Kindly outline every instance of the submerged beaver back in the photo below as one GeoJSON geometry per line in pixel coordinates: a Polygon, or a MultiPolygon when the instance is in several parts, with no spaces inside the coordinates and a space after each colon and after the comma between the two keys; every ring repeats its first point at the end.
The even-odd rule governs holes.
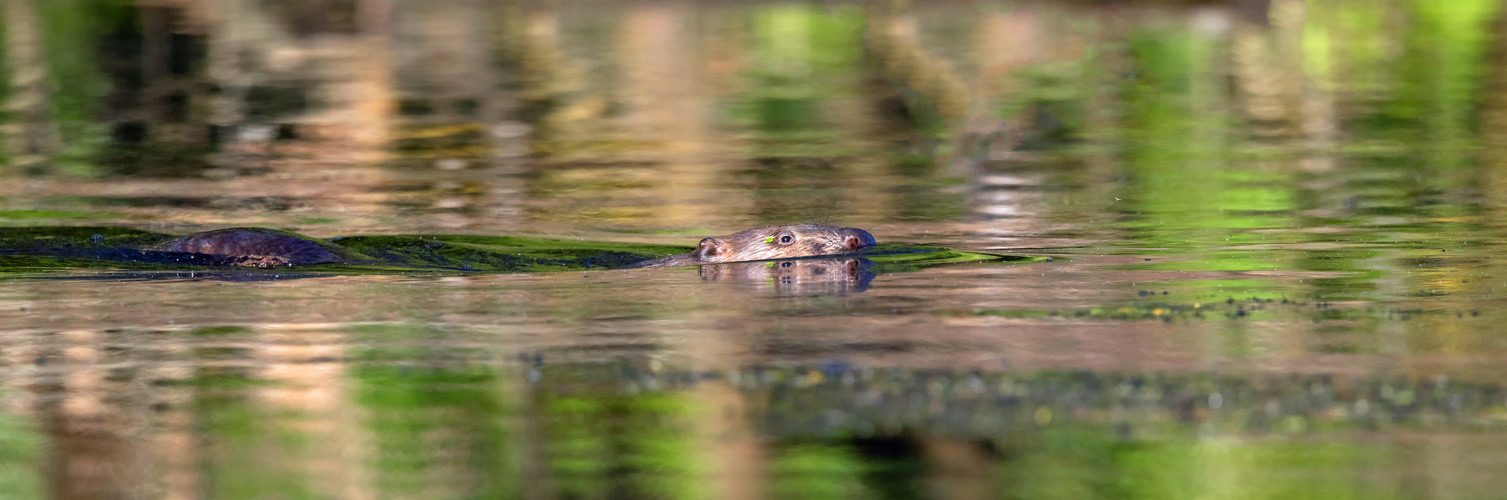
{"type": "Polygon", "coordinates": [[[167,243],[161,249],[165,251],[248,257],[261,257],[263,263],[294,265],[299,265],[344,262],[343,258],[329,248],[327,244],[286,232],[260,228],[231,228],[190,234],[167,243]]]}

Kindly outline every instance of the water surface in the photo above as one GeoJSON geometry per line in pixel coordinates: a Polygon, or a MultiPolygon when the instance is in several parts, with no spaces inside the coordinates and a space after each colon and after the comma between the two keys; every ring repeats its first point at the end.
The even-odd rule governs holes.
{"type": "Polygon", "coordinates": [[[906,265],[837,260],[675,269],[511,273],[87,268],[0,273],[0,497],[99,498],[1492,498],[1507,490],[1507,338],[1502,335],[1507,239],[1503,78],[1507,78],[1507,13],[1497,1],[1270,2],[1266,9],[1156,3],[1106,6],[984,2],[892,3],[314,2],[305,4],[51,1],[5,5],[6,168],[0,174],[0,226],[122,226],[167,233],[256,224],[321,237],[372,235],[510,235],[620,244],[693,245],[699,238],[777,222],[819,221],[869,229],[878,239],[1032,258],[906,265]]]}

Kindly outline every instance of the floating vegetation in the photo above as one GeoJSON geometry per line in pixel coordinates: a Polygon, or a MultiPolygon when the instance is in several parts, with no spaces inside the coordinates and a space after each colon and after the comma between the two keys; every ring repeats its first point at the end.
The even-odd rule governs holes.
{"type": "Polygon", "coordinates": [[[732,385],[762,411],[755,416],[763,434],[774,436],[895,435],[903,432],[981,438],[1008,435],[1010,431],[1074,422],[1139,426],[1146,429],[1166,429],[1165,423],[1217,422],[1240,432],[1303,433],[1328,430],[1378,430],[1397,427],[1444,427],[1485,430],[1507,426],[1507,392],[1499,385],[1432,377],[1313,374],[1179,373],[1124,373],[1077,371],[990,371],[860,367],[838,362],[814,365],[766,366],[729,371],[684,371],[625,362],[586,367],[572,363],[546,364],[535,369],[534,384],[541,389],[574,393],[602,390],[629,393],[688,390],[709,380],[732,385]]]}

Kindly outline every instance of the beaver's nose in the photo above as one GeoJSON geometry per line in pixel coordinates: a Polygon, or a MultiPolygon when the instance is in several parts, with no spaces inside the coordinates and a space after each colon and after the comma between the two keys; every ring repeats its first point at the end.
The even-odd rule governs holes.
{"type": "Polygon", "coordinates": [[[876,241],[872,235],[866,231],[855,228],[843,228],[846,235],[844,239],[844,246],[847,250],[852,251],[871,247],[875,245],[876,241]]]}

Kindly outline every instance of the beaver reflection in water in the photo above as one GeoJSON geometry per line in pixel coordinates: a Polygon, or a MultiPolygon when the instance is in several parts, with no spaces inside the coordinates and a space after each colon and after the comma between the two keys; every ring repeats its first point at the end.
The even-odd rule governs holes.
{"type": "Polygon", "coordinates": [[[858,256],[825,257],[759,262],[744,262],[701,266],[702,280],[737,283],[767,290],[777,295],[828,295],[861,292],[868,289],[871,281],[875,278],[874,263],[866,258],[858,256]]]}
{"type": "MultiPolygon", "coordinates": [[[[840,254],[865,249],[875,245],[875,239],[868,231],[818,224],[797,224],[746,230],[726,236],[706,238],[690,253],[643,261],[625,267],[628,268],[669,267],[840,254]]],[[[303,237],[294,233],[260,228],[231,228],[185,235],[160,246],[160,250],[222,256],[224,264],[257,267],[339,263],[346,262],[341,245],[303,237]]]]}

